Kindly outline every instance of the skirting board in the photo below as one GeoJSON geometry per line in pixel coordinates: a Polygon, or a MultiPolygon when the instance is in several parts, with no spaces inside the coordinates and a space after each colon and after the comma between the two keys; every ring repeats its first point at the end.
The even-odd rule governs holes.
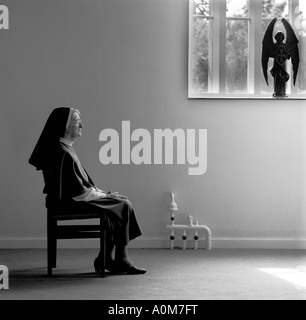
{"type": "MultiPolygon", "coordinates": [[[[306,249],[306,239],[294,239],[290,238],[278,239],[243,238],[212,238],[212,249],[306,249]]],[[[37,249],[46,248],[46,239],[40,238],[0,238],[0,249],[37,249]]],[[[170,247],[170,239],[161,239],[141,237],[130,242],[129,247],[132,248],[155,248],[166,249],[170,247]]],[[[83,240],[62,240],[58,241],[58,248],[86,249],[99,248],[99,244],[98,240],[92,239],[85,239],[83,240]]],[[[200,238],[198,249],[205,249],[205,241],[200,238]]],[[[193,248],[193,240],[187,240],[187,248],[193,248]]],[[[175,243],[175,247],[182,247],[182,241],[178,240],[175,243]]]]}

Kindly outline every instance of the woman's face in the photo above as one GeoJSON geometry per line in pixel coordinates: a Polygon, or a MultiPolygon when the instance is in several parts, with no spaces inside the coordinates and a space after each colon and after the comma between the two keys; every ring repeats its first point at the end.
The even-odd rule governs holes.
{"type": "Polygon", "coordinates": [[[82,121],[79,114],[80,113],[74,112],[71,118],[70,125],[69,123],[68,129],[67,136],[73,140],[83,135],[81,131],[83,127],[82,121]]]}

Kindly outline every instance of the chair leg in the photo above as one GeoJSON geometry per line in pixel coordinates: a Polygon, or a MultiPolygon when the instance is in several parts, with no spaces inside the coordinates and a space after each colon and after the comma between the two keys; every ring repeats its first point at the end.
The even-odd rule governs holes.
{"type": "Polygon", "coordinates": [[[47,251],[47,258],[48,272],[48,276],[52,276],[53,259],[52,241],[52,237],[50,236],[48,236],[47,251]]]}
{"type": "Polygon", "coordinates": [[[102,259],[101,262],[101,278],[104,278],[105,276],[105,261],[106,243],[106,232],[105,228],[106,216],[104,213],[100,219],[100,250],[102,259]]]}
{"type": "Polygon", "coordinates": [[[52,248],[52,267],[55,268],[56,268],[57,264],[57,240],[55,239],[53,239],[52,248]]]}
{"type": "Polygon", "coordinates": [[[47,256],[48,271],[48,275],[52,277],[52,268],[56,268],[56,264],[57,246],[56,231],[57,221],[51,218],[48,218],[47,229],[47,252],[48,258],[47,256]]]}

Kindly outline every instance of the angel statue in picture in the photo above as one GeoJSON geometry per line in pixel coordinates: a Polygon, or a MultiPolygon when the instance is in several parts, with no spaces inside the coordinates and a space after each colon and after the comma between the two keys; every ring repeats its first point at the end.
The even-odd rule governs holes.
{"type": "Polygon", "coordinates": [[[299,56],[298,40],[289,22],[285,19],[279,20],[276,18],[271,21],[268,27],[265,34],[262,45],[262,69],[267,85],[269,86],[267,70],[268,66],[269,58],[274,58],[274,64],[271,73],[274,79],[274,92],[273,97],[280,98],[287,97],[286,92],[286,84],[290,78],[289,74],[286,67],[287,60],[291,59],[293,70],[293,82],[295,86],[300,61],[299,56]]]}

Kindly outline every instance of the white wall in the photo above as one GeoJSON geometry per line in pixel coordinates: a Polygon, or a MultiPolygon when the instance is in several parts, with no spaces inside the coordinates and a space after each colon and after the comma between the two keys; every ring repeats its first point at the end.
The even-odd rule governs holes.
{"type": "Polygon", "coordinates": [[[1,4],[8,5],[10,12],[10,30],[0,30],[1,50],[0,54],[1,138],[1,183],[0,247],[45,246],[46,214],[42,192],[42,176],[26,163],[48,115],[55,106],[68,105],[80,109],[85,126],[83,138],[76,143],[75,147],[83,163],[99,187],[127,194],[135,207],[144,235],[134,246],[167,246],[168,235],[165,226],[169,221],[168,205],[170,200],[168,192],[174,190],[180,211],[178,221],[184,221],[186,211],[212,229],[214,247],[305,247],[306,231],[305,183],[306,179],[306,120],[305,101],[265,101],[187,100],[188,21],[188,0],[3,0],[1,4]],[[157,128],[208,129],[208,170],[204,176],[188,176],[188,165],[134,165],[102,166],[99,161],[99,132],[105,128],[114,128],[120,132],[122,120],[130,120],[132,129],[144,128],[152,132],[157,128]]]}

